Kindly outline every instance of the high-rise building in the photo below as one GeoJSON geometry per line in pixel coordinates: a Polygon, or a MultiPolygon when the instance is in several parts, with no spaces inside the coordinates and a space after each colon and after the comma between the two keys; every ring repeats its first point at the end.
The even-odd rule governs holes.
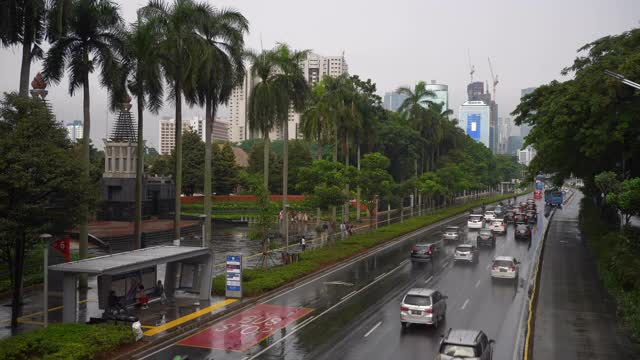
{"type": "MultiPolygon", "coordinates": [[[[520,135],[523,139],[528,135],[531,130],[531,126],[524,123],[520,125],[520,135]]],[[[536,90],[536,87],[528,87],[530,88],[521,89],[521,98],[531,93],[536,90]]]]}
{"type": "Polygon", "coordinates": [[[394,91],[392,92],[386,92],[384,95],[383,106],[386,110],[393,111],[397,111],[407,97],[406,95],[400,94],[394,91]]]}
{"type": "Polygon", "coordinates": [[[216,119],[214,122],[212,132],[212,140],[215,141],[222,141],[224,142],[229,140],[229,127],[228,123],[220,119],[216,119]]]}
{"type": "Polygon", "coordinates": [[[459,115],[459,121],[458,125],[471,137],[475,140],[481,142],[490,149],[493,153],[497,153],[499,148],[498,143],[499,136],[498,117],[498,105],[491,99],[491,94],[485,91],[484,83],[480,82],[474,82],[467,85],[467,89],[469,100],[460,106],[459,115]]]}
{"type": "MultiPolygon", "coordinates": [[[[160,120],[159,133],[159,148],[158,150],[161,155],[169,155],[175,146],[175,118],[164,117],[160,120]]],[[[182,130],[183,132],[188,130],[197,132],[204,141],[204,118],[200,116],[195,116],[190,119],[182,119],[182,130]]]]}
{"type": "Polygon", "coordinates": [[[69,139],[72,141],[76,141],[83,138],[83,125],[82,121],[78,120],[74,121],[69,123],[67,123],[66,127],[68,134],[69,139]]]}
{"type": "Polygon", "coordinates": [[[509,136],[508,141],[507,150],[507,154],[514,156],[518,156],[518,151],[522,148],[523,142],[523,140],[521,136],[517,135],[511,135],[513,136],[509,136]]]}
{"type": "MultiPolygon", "coordinates": [[[[249,128],[247,112],[248,110],[247,106],[251,90],[258,79],[253,79],[247,70],[244,81],[242,85],[233,90],[227,106],[229,111],[229,140],[233,142],[238,142],[259,136],[259,132],[249,128]]],[[[338,76],[348,73],[348,67],[344,55],[336,56],[323,56],[313,53],[309,53],[306,59],[301,61],[300,65],[303,70],[305,78],[310,85],[313,85],[319,81],[325,76],[338,76]]],[[[302,136],[299,129],[300,115],[292,110],[289,113],[288,135],[290,139],[301,138],[302,136]]],[[[283,132],[281,128],[276,128],[270,134],[270,138],[276,140],[282,140],[283,136],[283,132]]]]}
{"type": "Polygon", "coordinates": [[[498,153],[503,154],[508,154],[508,146],[509,138],[511,131],[511,119],[508,117],[499,117],[498,120],[499,133],[498,146],[498,153]]]}
{"type": "Polygon", "coordinates": [[[528,166],[531,161],[535,156],[536,154],[535,149],[532,148],[534,147],[528,146],[527,148],[518,151],[518,162],[523,165],[528,166]]]}
{"type": "Polygon", "coordinates": [[[438,84],[435,80],[431,80],[431,82],[426,85],[426,89],[431,91],[435,93],[435,98],[430,100],[436,103],[440,103],[444,106],[442,107],[443,111],[449,109],[449,102],[448,85],[442,84],[438,84]]]}

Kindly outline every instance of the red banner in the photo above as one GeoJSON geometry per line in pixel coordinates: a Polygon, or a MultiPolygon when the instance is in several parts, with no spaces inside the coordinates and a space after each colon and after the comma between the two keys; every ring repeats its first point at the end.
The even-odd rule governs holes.
{"type": "Polygon", "coordinates": [[[52,244],[53,248],[60,252],[65,257],[65,261],[68,262],[70,261],[70,238],[68,235],[61,239],[56,241],[52,244]]]}

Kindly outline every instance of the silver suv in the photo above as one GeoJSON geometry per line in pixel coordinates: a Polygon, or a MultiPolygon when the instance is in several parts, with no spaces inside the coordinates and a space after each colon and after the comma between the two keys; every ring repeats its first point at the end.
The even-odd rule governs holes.
{"type": "Polygon", "coordinates": [[[458,226],[447,226],[444,231],[443,234],[443,239],[446,240],[460,240],[460,230],[458,226]]]}
{"type": "Polygon", "coordinates": [[[484,332],[476,330],[471,330],[449,329],[447,333],[441,341],[437,359],[442,360],[464,359],[473,360],[492,360],[493,348],[494,340],[489,340],[487,336],[484,332]]]}
{"type": "Polygon", "coordinates": [[[425,324],[432,325],[437,328],[440,322],[446,318],[446,300],[448,297],[443,295],[438,291],[432,289],[420,288],[412,288],[404,297],[401,304],[401,311],[400,315],[402,328],[406,328],[407,324],[425,324]]]}

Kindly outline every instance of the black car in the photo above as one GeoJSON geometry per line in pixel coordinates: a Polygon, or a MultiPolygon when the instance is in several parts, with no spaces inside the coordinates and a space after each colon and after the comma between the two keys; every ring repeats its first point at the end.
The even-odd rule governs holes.
{"type": "Polygon", "coordinates": [[[529,226],[525,224],[517,224],[515,230],[514,235],[515,239],[518,239],[531,240],[531,230],[529,226]]]}
{"type": "Polygon", "coordinates": [[[515,213],[513,210],[508,210],[504,215],[504,219],[505,223],[510,224],[514,223],[514,219],[515,213]]]}
{"type": "Polygon", "coordinates": [[[438,254],[440,249],[437,243],[418,243],[413,246],[410,253],[410,257],[412,261],[426,261],[431,259],[438,254]]]}
{"type": "Polygon", "coordinates": [[[527,217],[527,221],[530,223],[536,223],[537,219],[537,215],[535,211],[527,211],[526,215],[527,217]]]}
{"type": "Polygon", "coordinates": [[[477,246],[479,247],[483,246],[494,247],[496,242],[495,236],[491,230],[492,229],[484,228],[479,231],[477,238],[477,246]]]}

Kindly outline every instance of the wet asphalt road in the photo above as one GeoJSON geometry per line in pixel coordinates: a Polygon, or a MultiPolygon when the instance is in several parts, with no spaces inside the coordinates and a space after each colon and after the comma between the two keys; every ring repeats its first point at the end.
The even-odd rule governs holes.
{"type": "MultiPolygon", "coordinates": [[[[382,359],[435,358],[441,333],[450,327],[483,330],[495,341],[494,359],[512,359],[520,311],[526,295],[522,279],[518,283],[506,281],[492,282],[489,273],[489,265],[493,257],[499,255],[513,255],[521,262],[519,279],[527,278],[530,260],[536,242],[540,241],[544,221],[542,201],[538,201],[538,222],[533,229],[532,245],[525,241],[517,242],[513,237],[513,226],[508,226],[506,235],[498,235],[495,249],[481,248],[478,264],[455,264],[451,261],[456,242],[447,243],[442,254],[431,262],[412,264],[409,260],[409,250],[415,242],[440,239],[443,226],[386,246],[364,258],[344,265],[318,278],[309,281],[267,300],[259,306],[285,310],[293,315],[295,309],[304,308],[304,315],[290,322],[282,320],[267,322],[269,329],[264,328],[264,319],[250,311],[235,317],[237,324],[221,321],[186,340],[190,346],[174,344],[151,355],[147,359],[173,359],[177,354],[192,359],[382,359]],[[446,321],[437,329],[419,325],[413,325],[402,331],[399,316],[400,301],[407,290],[413,287],[426,287],[438,289],[448,296],[446,321]]],[[[450,224],[462,226],[464,237],[475,238],[476,230],[467,231],[465,217],[450,224]]]]}

